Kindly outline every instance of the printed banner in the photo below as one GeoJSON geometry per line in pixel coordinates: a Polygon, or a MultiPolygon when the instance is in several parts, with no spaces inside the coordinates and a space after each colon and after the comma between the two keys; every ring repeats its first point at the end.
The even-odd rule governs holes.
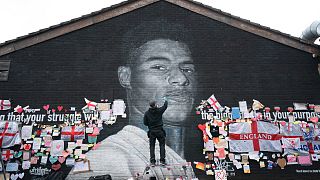
{"type": "Polygon", "coordinates": [[[279,127],[271,123],[260,121],[252,121],[251,123],[247,122],[238,123],[234,123],[229,125],[229,139],[230,137],[229,146],[231,152],[246,152],[259,151],[278,152],[282,151],[279,133],[279,127]]]}

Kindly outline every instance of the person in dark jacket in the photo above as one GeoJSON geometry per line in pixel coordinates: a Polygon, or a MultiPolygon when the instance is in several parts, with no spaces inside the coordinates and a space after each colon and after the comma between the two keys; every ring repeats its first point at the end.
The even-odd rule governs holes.
{"type": "Polygon", "coordinates": [[[152,166],[154,166],[156,162],[155,157],[155,148],[156,138],[159,142],[160,150],[160,162],[161,166],[166,164],[165,159],[165,140],[166,134],[163,128],[163,123],[162,116],[165,111],[166,110],[168,105],[168,101],[165,99],[164,105],[160,108],[157,106],[155,101],[151,101],[149,110],[144,114],[144,125],[148,126],[149,131],[148,132],[149,141],[150,149],[150,161],[152,166]]]}

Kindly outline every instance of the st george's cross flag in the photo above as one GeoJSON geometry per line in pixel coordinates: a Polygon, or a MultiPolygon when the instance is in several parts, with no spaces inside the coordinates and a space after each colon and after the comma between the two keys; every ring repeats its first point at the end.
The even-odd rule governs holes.
{"type": "Polygon", "coordinates": [[[10,100],[0,100],[0,110],[7,110],[11,109],[11,104],[10,100]]]}
{"type": "Polygon", "coordinates": [[[13,146],[19,144],[21,144],[21,140],[19,131],[18,124],[15,122],[1,121],[0,124],[0,148],[5,148],[13,146]]]}
{"type": "Polygon", "coordinates": [[[61,131],[61,139],[65,141],[74,141],[82,139],[86,138],[85,137],[85,128],[80,126],[65,126],[67,127],[63,127],[61,131]]]}
{"type": "Polygon", "coordinates": [[[13,158],[14,152],[15,151],[8,149],[4,149],[6,150],[2,150],[2,159],[6,161],[8,161],[8,160],[13,158]]]}
{"type": "Polygon", "coordinates": [[[282,137],[282,141],[284,150],[284,154],[296,154],[301,155],[314,154],[319,154],[320,152],[320,143],[318,133],[319,135],[319,129],[313,123],[309,123],[308,125],[310,129],[310,135],[312,136],[312,140],[306,140],[306,135],[303,131],[306,127],[301,124],[303,123],[297,124],[291,123],[289,129],[288,127],[288,123],[284,123],[286,124],[280,124],[280,133],[282,137]],[[293,143],[297,144],[293,147],[288,144],[288,141],[292,143],[293,141],[294,140],[296,141],[293,143]]]}
{"type": "Polygon", "coordinates": [[[281,137],[279,134],[279,129],[277,125],[268,122],[260,121],[253,121],[250,122],[233,123],[229,125],[229,140],[230,138],[229,144],[230,152],[247,152],[258,151],[277,152],[281,152],[282,150],[280,141],[281,137]]]}
{"type": "Polygon", "coordinates": [[[97,103],[93,101],[87,100],[89,99],[84,98],[86,104],[87,105],[83,107],[82,110],[88,109],[91,110],[95,110],[98,103],[97,103]]]}
{"type": "Polygon", "coordinates": [[[214,94],[210,96],[207,101],[215,111],[217,111],[222,112],[224,109],[217,100],[214,95],[214,94]]]}

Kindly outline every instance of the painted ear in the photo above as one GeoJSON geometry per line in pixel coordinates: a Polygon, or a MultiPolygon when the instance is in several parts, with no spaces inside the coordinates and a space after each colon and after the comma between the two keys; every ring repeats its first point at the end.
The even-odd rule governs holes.
{"type": "Polygon", "coordinates": [[[118,75],[119,81],[122,87],[126,88],[131,89],[131,83],[130,85],[131,79],[131,71],[130,67],[126,66],[120,66],[118,69],[118,75]]]}

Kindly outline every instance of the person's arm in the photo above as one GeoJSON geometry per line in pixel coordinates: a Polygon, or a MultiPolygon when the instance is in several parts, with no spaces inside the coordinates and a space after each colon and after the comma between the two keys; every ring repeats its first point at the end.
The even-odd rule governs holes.
{"type": "Polygon", "coordinates": [[[165,113],[164,112],[167,108],[168,104],[168,100],[167,102],[166,98],[163,106],[159,108],[159,110],[161,113],[165,113]]]}
{"type": "Polygon", "coordinates": [[[148,122],[146,114],[145,113],[143,121],[145,126],[148,126],[148,122]]]}

